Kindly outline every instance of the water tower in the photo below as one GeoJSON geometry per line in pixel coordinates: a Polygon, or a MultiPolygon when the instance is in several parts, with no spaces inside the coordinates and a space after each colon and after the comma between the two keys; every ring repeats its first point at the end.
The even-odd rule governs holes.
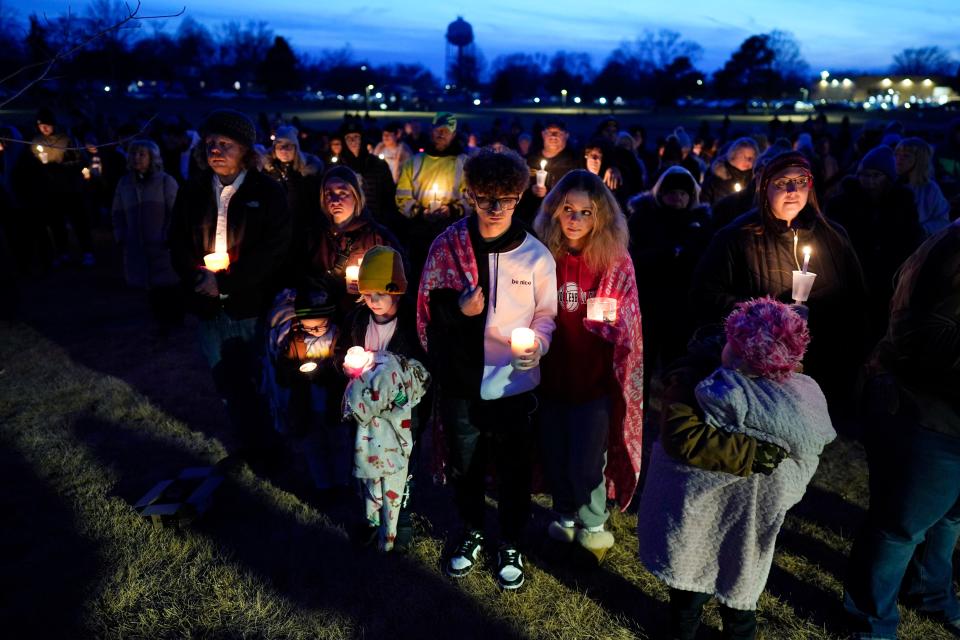
{"type": "Polygon", "coordinates": [[[476,56],[472,26],[462,18],[458,16],[456,20],[449,24],[446,35],[446,63],[447,83],[454,85],[459,89],[470,88],[476,83],[476,56]]]}

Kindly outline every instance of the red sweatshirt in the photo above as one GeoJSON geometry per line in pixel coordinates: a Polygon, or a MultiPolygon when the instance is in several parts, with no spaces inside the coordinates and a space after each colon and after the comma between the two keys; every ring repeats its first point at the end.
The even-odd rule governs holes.
{"type": "Polygon", "coordinates": [[[558,306],[557,325],[550,348],[541,365],[542,377],[540,388],[544,396],[576,403],[590,401],[615,392],[616,386],[613,379],[613,345],[585,329],[583,323],[586,316],[586,299],[595,297],[602,273],[592,271],[582,256],[565,255],[557,260],[558,306]]]}

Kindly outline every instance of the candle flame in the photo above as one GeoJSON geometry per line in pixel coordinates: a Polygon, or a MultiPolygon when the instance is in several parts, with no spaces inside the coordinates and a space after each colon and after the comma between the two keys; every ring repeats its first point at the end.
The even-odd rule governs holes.
{"type": "Polygon", "coordinates": [[[314,362],[307,362],[300,365],[299,370],[304,373],[308,373],[312,372],[317,369],[318,365],[314,362]]]}
{"type": "Polygon", "coordinates": [[[37,145],[37,151],[41,153],[42,153],[44,149],[42,145],[37,145]]]}
{"type": "Polygon", "coordinates": [[[546,164],[547,164],[546,160],[541,160],[540,162],[540,166],[541,170],[545,170],[546,164]]]}
{"type": "Polygon", "coordinates": [[[337,156],[333,156],[331,159],[332,164],[333,163],[337,163],[338,162],[338,158],[337,156]]]}
{"type": "Polygon", "coordinates": [[[802,252],[803,253],[805,258],[808,258],[811,254],[812,250],[810,246],[809,245],[803,247],[802,252]]]}
{"type": "Polygon", "coordinates": [[[739,182],[738,182],[734,184],[734,189],[737,193],[738,192],[742,190],[742,187],[739,182]]]}

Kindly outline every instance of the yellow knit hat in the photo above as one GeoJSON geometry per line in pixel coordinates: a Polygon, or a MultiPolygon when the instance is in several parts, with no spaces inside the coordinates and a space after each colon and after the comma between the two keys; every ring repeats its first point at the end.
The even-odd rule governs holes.
{"type": "Polygon", "coordinates": [[[405,276],[402,258],[396,250],[385,246],[376,246],[366,251],[360,266],[358,280],[358,288],[360,293],[377,293],[402,294],[407,291],[407,280],[405,276]]]}

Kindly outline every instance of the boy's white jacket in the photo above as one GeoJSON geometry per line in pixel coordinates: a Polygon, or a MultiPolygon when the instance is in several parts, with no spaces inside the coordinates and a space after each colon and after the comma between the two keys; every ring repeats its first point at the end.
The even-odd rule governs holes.
{"type": "Polygon", "coordinates": [[[488,400],[512,396],[534,389],[540,382],[540,367],[525,371],[514,369],[510,339],[513,328],[532,328],[541,345],[543,355],[548,351],[557,313],[556,263],[549,250],[538,240],[527,232],[522,243],[515,249],[501,253],[492,253],[487,256],[490,286],[486,296],[487,311],[484,338],[484,362],[480,398],[488,400]]]}

